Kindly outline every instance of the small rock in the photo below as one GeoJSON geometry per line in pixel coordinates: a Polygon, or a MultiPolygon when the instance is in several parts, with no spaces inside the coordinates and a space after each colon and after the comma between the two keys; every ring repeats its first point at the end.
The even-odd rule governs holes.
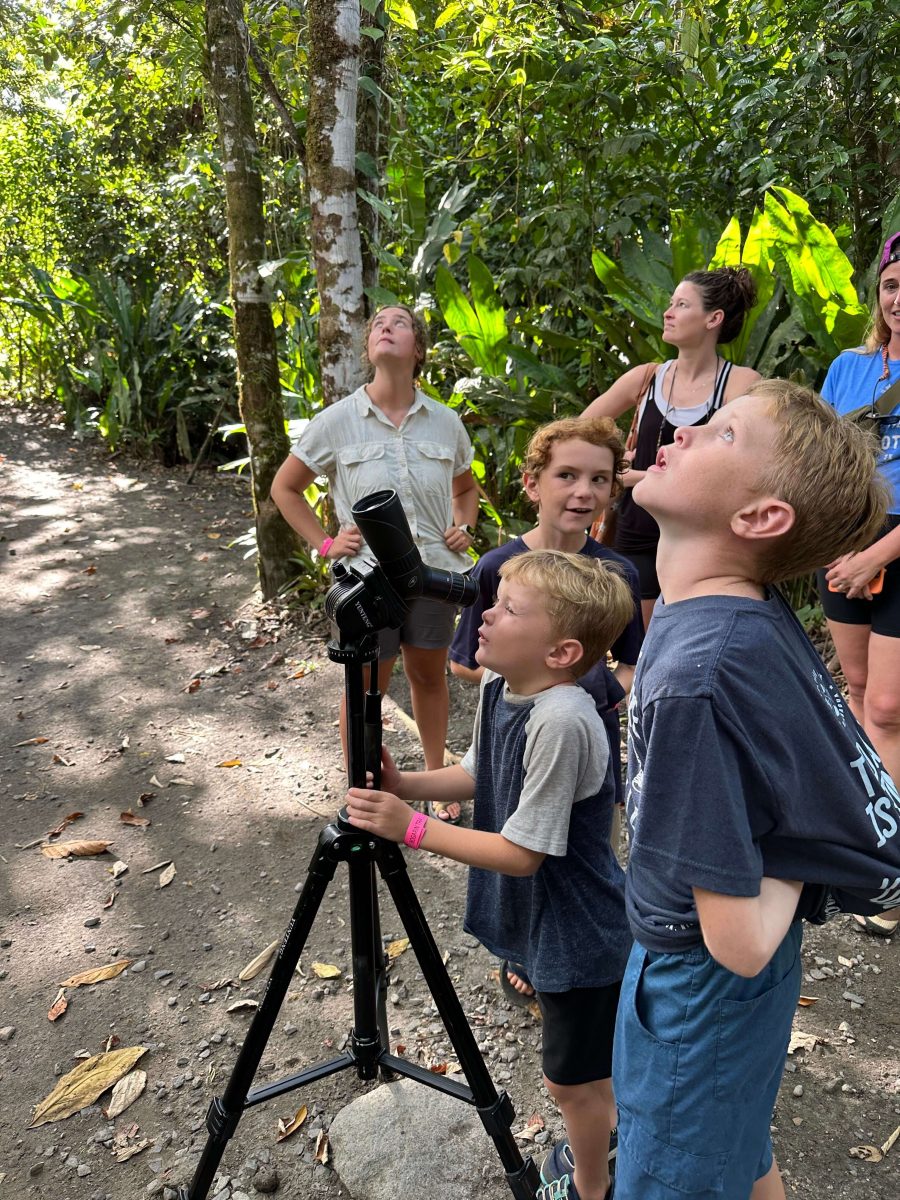
{"type": "Polygon", "coordinates": [[[798,1116],[792,1117],[792,1122],[794,1125],[799,1127],[803,1122],[803,1118],[798,1116]]]}
{"type": "Polygon", "coordinates": [[[0,941],[0,948],[5,949],[11,947],[13,943],[12,939],[6,938],[2,938],[0,941]]]}
{"type": "Polygon", "coordinates": [[[261,1167],[253,1177],[251,1182],[254,1190],[259,1193],[264,1194],[270,1194],[278,1190],[280,1181],[278,1173],[276,1169],[272,1167],[261,1167]]]}
{"type": "Polygon", "coordinates": [[[856,1005],[861,1006],[865,1005],[865,1000],[858,995],[849,991],[845,991],[842,995],[842,998],[856,1005]]]}
{"type": "Polygon", "coordinates": [[[144,971],[147,965],[146,960],[143,959],[131,964],[129,968],[130,972],[135,973],[140,973],[144,971]]]}
{"type": "Polygon", "coordinates": [[[170,977],[175,973],[170,969],[162,969],[154,972],[154,980],[161,981],[170,977]]]}
{"type": "Polygon", "coordinates": [[[101,922],[100,918],[95,916],[96,917],[91,917],[85,920],[83,924],[85,928],[95,928],[100,926],[101,922]]]}
{"type": "Polygon", "coordinates": [[[77,1166],[76,1173],[79,1177],[83,1178],[89,1176],[91,1173],[91,1169],[89,1165],[82,1163],[77,1166]]]}
{"type": "Polygon", "coordinates": [[[40,1174],[44,1169],[44,1163],[40,1161],[33,1164],[28,1171],[29,1177],[33,1178],[40,1174]]]}
{"type": "Polygon", "coordinates": [[[797,1084],[793,1089],[792,1095],[797,1098],[802,1097],[804,1092],[804,1088],[802,1084],[797,1084]]]}
{"type": "Polygon", "coordinates": [[[8,1026],[0,1028],[0,1043],[7,1043],[11,1041],[16,1032],[16,1026],[8,1026]]]}

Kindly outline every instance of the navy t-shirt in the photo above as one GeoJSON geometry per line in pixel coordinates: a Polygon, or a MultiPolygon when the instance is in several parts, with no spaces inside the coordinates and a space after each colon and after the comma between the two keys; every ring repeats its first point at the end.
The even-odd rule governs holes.
{"type": "Polygon", "coordinates": [[[830,887],[846,911],[879,912],[900,904],[900,795],[790,609],[776,591],[764,601],[720,596],[657,604],[637,669],[629,712],[629,756],[626,802],[631,838],[625,901],[634,938],[651,951],[676,952],[703,944],[691,887],[737,896],[757,896],[763,875],[830,887]]]}
{"type": "Polygon", "coordinates": [[[614,792],[611,766],[597,711],[583,690],[570,685],[557,686],[530,697],[510,693],[503,679],[487,671],[482,683],[474,741],[461,766],[476,778],[472,828],[501,833],[510,841],[547,855],[532,876],[515,877],[474,867],[470,870],[464,928],[498,957],[523,966],[537,990],[548,992],[609,985],[621,981],[631,944],[624,904],[624,875],[609,843],[614,792]]]}
{"type": "MultiPolygon", "coordinates": [[[[449,653],[450,660],[475,670],[479,665],[474,657],[478,647],[478,630],[482,624],[484,611],[495,603],[500,578],[499,569],[505,561],[530,549],[521,537],[487,552],[479,560],[470,576],[478,583],[479,594],[474,604],[463,609],[449,653]]],[[[621,772],[619,768],[621,736],[617,706],[625,696],[624,690],[604,662],[600,661],[577,681],[592,697],[606,729],[612,759],[615,764],[616,800],[621,803],[623,799],[621,772]]],[[[635,606],[634,616],[611,649],[614,658],[627,665],[634,665],[637,661],[644,634],[640,602],[640,587],[637,571],[629,561],[588,536],[580,553],[618,565],[631,588],[635,606]]]]}

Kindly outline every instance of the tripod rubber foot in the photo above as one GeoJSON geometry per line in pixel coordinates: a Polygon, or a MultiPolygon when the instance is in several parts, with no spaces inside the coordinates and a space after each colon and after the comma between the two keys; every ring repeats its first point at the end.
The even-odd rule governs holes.
{"type": "Polygon", "coordinates": [[[178,1200],[190,1200],[189,1188],[185,1187],[180,1187],[178,1190],[178,1200]]]}

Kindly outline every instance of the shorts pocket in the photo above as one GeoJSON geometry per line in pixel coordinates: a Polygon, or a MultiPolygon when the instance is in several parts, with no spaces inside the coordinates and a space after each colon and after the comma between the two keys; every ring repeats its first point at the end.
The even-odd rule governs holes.
{"type": "Polygon", "coordinates": [[[637,947],[633,950],[622,986],[613,1052],[613,1076],[616,1095],[624,1105],[632,1104],[657,1129],[668,1129],[671,1124],[679,1051],[677,1037],[670,1034],[678,1020],[670,995],[659,995],[652,976],[657,964],[649,962],[646,950],[637,947]]]}
{"type": "Polygon", "coordinates": [[[646,1129],[620,1103],[620,1137],[617,1176],[626,1194],[650,1198],[663,1194],[638,1176],[640,1172],[664,1185],[666,1196],[672,1192],[688,1196],[711,1198],[723,1194],[729,1157],[724,1153],[710,1154],[695,1154],[670,1145],[656,1137],[646,1129]]]}
{"type": "Polygon", "coordinates": [[[777,1091],[777,1082],[781,1076],[795,1008],[799,983],[799,957],[780,981],[756,997],[748,1000],[721,999],[718,1004],[718,1021],[715,1062],[715,1093],[718,1100],[742,1104],[757,1099],[765,1089],[772,1087],[777,1091]]]}

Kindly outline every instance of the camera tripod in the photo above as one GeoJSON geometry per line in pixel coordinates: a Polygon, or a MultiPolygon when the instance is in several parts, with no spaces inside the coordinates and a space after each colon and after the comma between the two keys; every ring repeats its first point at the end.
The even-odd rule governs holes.
{"type": "MultiPolygon", "coordinates": [[[[321,832],[308,869],[308,876],[280,945],[266,988],[222,1097],[213,1098],[206,1116],[208,1138],[190,1186],[179,1189],[179,1200],[205,1200],[227,1145],[247,1109],[336,1073],[354,1068],[360,1080],[403,1076],[474,1106],[495,1146],[515,1200],[532,1200],[541,1180],[531,1157],[523,1159],[510,1129],[515,1113],[507,1092],[497,1092],[465,1016],[407,872],[400,846],[350,825],[343,810],[321,832]],[[274,1083],[251,1087],[323,897],[341,861],[348,864],[354,1017],[347,1051],[274,1083]],[[381,937],[375,870],[376,865],[389,891],[467,1081],[467,1085],[444,1077],[390,1053],[385,1001],[387,963],[381,937]]],[[[349,777],[352,786],[365,787],[367,768],[379,786],[381,761],[381,696],[377,686],[377,635],[368,634],[355,643],[328,642],[329,658],[344,665],[347,712],[349,777]],[[369,690],[364,693],[363,667],[370,666],[369,690]]]]}

